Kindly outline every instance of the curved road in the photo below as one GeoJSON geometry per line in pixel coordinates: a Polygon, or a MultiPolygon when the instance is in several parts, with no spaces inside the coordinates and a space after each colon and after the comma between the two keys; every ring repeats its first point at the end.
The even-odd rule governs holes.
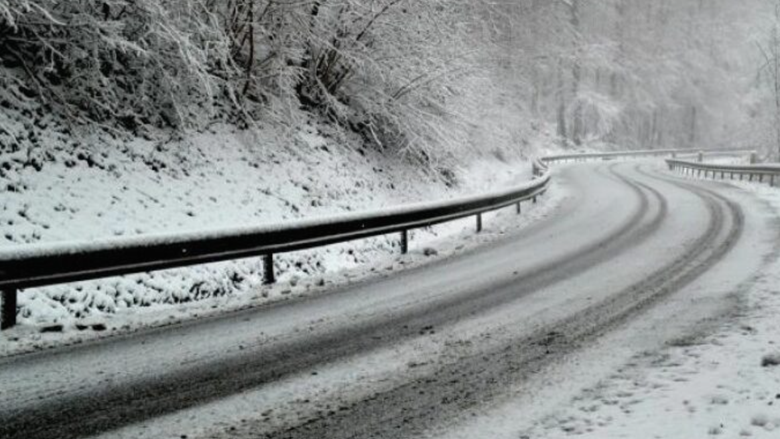
{"type": "Polygon", "coordinates": [[[564,188],[569,194],[550,217],[493,244],[422,267],[320,296],[69,348],[0,360],[0,438],[156,437],[381,438],[423,437],[444,432],[469,414],[484,413],[514,396],[544,371],[598,342],[692,291],[708,291],[701,301],[686,303],[678,314],[661,314],[681,329],[647,337],[657,344],[729,311],[740,285],[763,267],[763,258],[776,251],[765,205],[722,184],[679,179],[650,162],[605,163],[562,168],[556,175],[557,190],[564,188]],[[719,288],[704,288],[708,280],[719,288]]]}

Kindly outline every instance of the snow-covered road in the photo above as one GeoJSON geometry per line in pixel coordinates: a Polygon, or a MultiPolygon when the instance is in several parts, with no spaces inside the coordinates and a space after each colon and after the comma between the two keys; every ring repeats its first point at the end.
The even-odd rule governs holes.
{"type": "Polygon", "coordinates": [[[604,377],[637,353],[653,349],[727,315],[746,282],[763,269],[778,240],[766,203],[726,184],[682,180],[662,170],[658,162],[604,163],[561,168],[555,180],[571,194],[549,218],[495,243],[435,263],[323,295],[98,342],[0,360],[0,438],[131,437],[283,437],[287,438],[408,437],[513,437],[553,407],[604,377]]]}

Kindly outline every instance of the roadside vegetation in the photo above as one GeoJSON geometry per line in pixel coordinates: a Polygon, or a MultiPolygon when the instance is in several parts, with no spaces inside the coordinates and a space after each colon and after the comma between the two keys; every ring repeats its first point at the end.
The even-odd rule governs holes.
{"type": "MultiPolygon", "coordinates": [[[[247,128],[271,125],[294,126],[308,113],[361,135],[365,143],[384,150],[407,153],[433,167],[470,149],[527,151],[534,140],[554,138],[562,147],[605,144],[627,147],[698,147],[749,142],[756,139],[736,140],[741,127],[759,123],[765,106],[774,101],[755,79],[762,60],[756,45],[767,41],[754,27],[757,16],[772,14],[768,1],[691,0],[648,2],[637,0],[582,1],[394,0],[0,0],[0,81],[2,109],[21,111],[32,120],[54,113],[68,125],[151,136],[156,128],[186,133],[219,121],[247,128]],[[756,40],[740,38],[747,30],[756,40]]],[[[3,152],[32,146],[0,130],[3,152]]]]}

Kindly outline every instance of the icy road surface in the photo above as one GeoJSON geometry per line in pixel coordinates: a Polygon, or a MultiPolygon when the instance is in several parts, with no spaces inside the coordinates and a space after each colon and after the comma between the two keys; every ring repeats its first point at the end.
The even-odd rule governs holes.
{"type": "Polygon", "coordinates": [[[682,179],[662,170],[658,162],[603,163],[560,168],[555,177],[572,195],[549,218],[499,242],[433,264],[324,295],[84,345],[0,360],[0,438],[142,437],[170,438],[303,438],[512,437],[638,353],[658,348],[666,341],[705,329],[730,312],[749,281],[764,268],[778,241],[769,206],[748,193],[720,183],[682,179]]]}

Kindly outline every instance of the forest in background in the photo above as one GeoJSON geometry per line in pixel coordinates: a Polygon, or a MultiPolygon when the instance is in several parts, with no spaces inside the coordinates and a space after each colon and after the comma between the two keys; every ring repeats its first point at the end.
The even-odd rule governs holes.
{"type": "MultiPolygon", "coordinates": [[[[313,114],[361,135],[365,143],[384,150],[407,153],[426,161],[443,160],[475,150],[524,150],[542,137],[567,148],[752,147],[774,152],[780,148],[780,43],[777,0],[513,0],[0,0],[0,108],[20,112],[33,120],[55,113],[70,132],[87,127],[143,135],[150,130],[197,131],[216,121],[247,127],[273,125],[295,126],[302,114],[313,114]]],[[[0,127],[0,152],[14,152],[29,146],[0,127]]]]}

